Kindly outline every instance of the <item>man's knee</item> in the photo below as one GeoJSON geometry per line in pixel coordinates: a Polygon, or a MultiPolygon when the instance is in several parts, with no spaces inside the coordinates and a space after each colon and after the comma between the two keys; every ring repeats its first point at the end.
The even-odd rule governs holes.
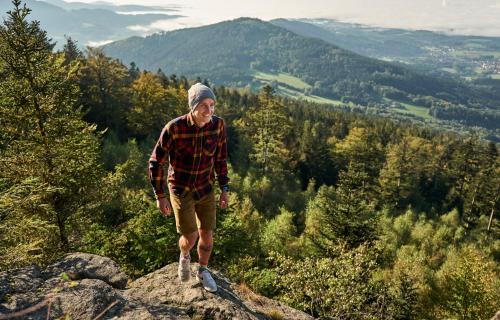
{"type": "Polygon", "coordinates": [[[201,239],[205,242],[212,242],[213,238],[213,230],[209,230],[199,229],[198,232],[201,239]]]}
{"type": "Polygon", "coordinates": [[[194,244],[196,241],[198,237],[198,232],[195,231],[195,232],[190,233],[182,234],[182,237],[190,244],[194,244]]]}
{"type": "Polygon", "coordinates": [[[213,244],[213,231],[211,230],[207,230],[199,229],[199,237],[200,235],[199,247],[204,251],[211,251],[213,244]]]}
{"type": "Polygon", "coordinates": [[[199,242],[198,247],[201,251],[207,252],[211,252],[213,247],[212,244],[210,244],[199,242]]]}

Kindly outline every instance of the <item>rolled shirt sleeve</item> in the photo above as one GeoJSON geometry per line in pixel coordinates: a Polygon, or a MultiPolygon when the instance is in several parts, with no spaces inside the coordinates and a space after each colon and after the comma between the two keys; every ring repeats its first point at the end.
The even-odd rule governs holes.
{"type": "Polygon", "coordinates": [[[155,195],[157,199],[166,197],[165,191],[165,187],[164,168],[168,164],[169,156],[169,152],[172,145],[172,140],[171,127],[168,123],[163,129],[157,142],[153,150],[149,160],[149,176],[150,182],[153,188],[155,195]]]}

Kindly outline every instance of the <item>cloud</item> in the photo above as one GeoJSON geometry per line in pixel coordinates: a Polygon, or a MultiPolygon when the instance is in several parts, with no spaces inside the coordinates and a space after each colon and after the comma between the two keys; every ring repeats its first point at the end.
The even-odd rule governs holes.
{"type": "Polygon", "coordinates": [[[151,10],[153,11],[115,11],[115,13],[122,15],[138,15],[155,14],[160,14],[169,15],[172,13],[169,11],[151,10]]]}
{"type": "Polygon", "coordinates": [[[86,46],[94,47],[98,47],[112,42],[116,40],[114,40],[108,39],[110,40],[94,41],[88,41],[86,44],[86,46]]]}
{"type": "Polygon", "coordinates": [[[160,20],[155,21],[148,25],[135,25],[127,26],[127,29],[134,31],[141,32],[145,35],[156,32],[161,31],[169,31],[179,29],[195,27],[205,25],[198,20],[194,17],[183,17],[179,18],[160,20]]]}
{"type": "MultiPolygon", "coordinates": [[[[480,4],[466,0],[424,0],[416,1],[394,0],[292,0],[289,5],[284,6],[281,0],[261,0],[245,1],[209,0],[205,1],[193,0],[171,0],[177,4],[176,8],[182,17],[158,20],[151,23],[131,25],[126,28],[137,34],[144,36],[151,33],[206,25],[243,16],[250,17],[257,17],[264,20],[275,18],[330,18],[345,22],[357,23],[380,27],[435,30],[441,31],[454,29],[454,33],[459,34],[493,35],[500,36],[500,26],[498,18],[500,7],[498,0],[478,0],[480,4]]],[[[174,6],[171,2],[166,8],[164,0],[143,0],[143,4],[156,5],[164,8],[152,8],[151,11],[169,12],[174,6]]],[[[107,0],[121,3],[139,2],[139,0],[107,0]]],[[[140,14],[134,9],[126,12],[128,14],[140,14]]],[[[125,14],[125,10],[120,10],[119,14],[125,14]]]]}

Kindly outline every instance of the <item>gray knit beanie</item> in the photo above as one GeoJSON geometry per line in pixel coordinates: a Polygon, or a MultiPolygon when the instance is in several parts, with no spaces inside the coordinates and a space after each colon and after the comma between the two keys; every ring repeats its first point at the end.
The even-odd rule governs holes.
{"type": "Polygon", "coordinates": [[[192,85],[188,91],[188,101],[190,109],[193,111],[196,107],[202,100],[206,98],[210,98],[216,101],[216,98],[212,90],[208,87],[200,83],[195,83],[197,84],[192,85]]]}

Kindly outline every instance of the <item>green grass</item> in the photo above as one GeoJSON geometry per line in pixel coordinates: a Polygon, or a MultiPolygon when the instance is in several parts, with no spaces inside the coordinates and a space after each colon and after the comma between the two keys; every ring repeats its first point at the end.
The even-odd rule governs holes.
{"type": "MultiPolygon", "coordinates": [[[[331,104],[337,106],[345,105],[346,103],[343,102],[339,100],[335,100],[318,96],[314,95],[307,96],[303,95],[301,95],[300,98],[302,98],[305,100],[317,103],[324,104],[331,104]]],[[[350,103],[347,105],[351,105],[350,103]]]]}
{"type": "Polygon", "coordinates": [[[305,96],[302,92],[298,92],[290,89],[286,87],[280,86],[279,87],[279,84],[277,89],[280,94],[290,97],[302,99],[308,101],[317,103],[322,104],[331,104],[337,106],[342,105],[346,104],[340,101],[313,95],[305,96]]]}
{"type": "Polygon", "coordinates": [[[425,107],[411,105],[403,103],[400,103],[406,107],[406,110],[400,110],[402,111],[406,111],[410,113],[414,114],[421,117],[425,119],[432,119],[433,117],[429,115],[428,111],[429,109],[425,107]]]}
{"type": "Polygon", "coordinates": [[[311,88],[311,86],[302,80],[290,74],[281,72],[277,74],[266,73],[259,71],[251,71],[250,73],[254,78],[254,79],[264,83],[269,83],[275,81],[278,83],[277,91],[281,94],[289,97],[302,99],[304,100],[321,104],[344,105],[341,101],[322,97],[314,95],[304,95],[303,91],[306,89],[311,88]]]}
{"type": "Polygon", "coordinates": [[[288,85],[299,90],[309,89],[311,85],[296,77],[287,73],[282,73],[274,74],[266,73],[258,71],[254,71],[250,73],[255,79],[267,82],[276,81],[279,83],[288,85]]]}
{"type": "Polygon", "coordinates": [[[433,117],[428,114],[428,108],[409,104],[385,98],[384,97],[384,101],[388,103],[396,102],[397,103],[404,107],[406,109],[398,108],[392,108],[391,111],[399,113],[412,114],[423,118],[427,120],[433,119],[433,117]]]}

